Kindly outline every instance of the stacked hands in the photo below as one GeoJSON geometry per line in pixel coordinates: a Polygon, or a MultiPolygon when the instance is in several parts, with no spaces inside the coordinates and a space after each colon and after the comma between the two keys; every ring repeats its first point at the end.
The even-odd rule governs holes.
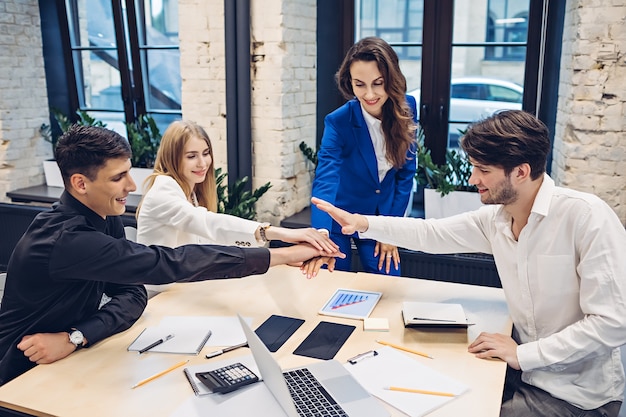
{"type": "MultiPolygon", "coordinates": [[[[509,336],[493,333],[481,332],[477,339],[469,345],[468,352],[475,354],[477,358],[488,359],[493,358],[503,360],[514,369],[519,370],[520,366],[517,356],[517,342],[509,336]]],[[[316,207],[330,215],[342,228],[342,234],[350,235],[356,232],[366,232],[370,226],[367,219],[364,215],[350,213],[337,207],[323,200],[313,197],[311,201],[316,207]]],[[[324,264],[328,264],[328,270],[332,272],[336,257],[330,254],[313,258],[303,263],[301,267],[302,272],[309,278],[313,278],[324,264]]],[[[375,257],[380,253],[379,268],[386,262],[388,270],[393,261],[398,266],[399,258],[397,247],[377,242],[375,257]]]]}
{"type": "MultiPolygon", "coordinates": [[[[356,232],[366,232],[369,226],[367,219],[363,215],[350,213],[335,206],[321,199],[313,197],[311,201],[319,209],[329,214],[342,228],[342,233],[346,235],[351,235],[356,232]]],[[[396,246],[377,242],[375,246],[374,256],[379,257],[378,266],[379,270],[384,267],[388,274],[392,265],[398,270],[400,261],[399,253],[396,246]]],[[[331,273],[334,269],[336,258],[334,254],[330,253],[315,257],[303,263],[300,267],[302,272],[309,279],[317,275],[318,272],[325,264],[331,273]]],[[[336,249],[338,247],[333,243],[336,249]]]]}

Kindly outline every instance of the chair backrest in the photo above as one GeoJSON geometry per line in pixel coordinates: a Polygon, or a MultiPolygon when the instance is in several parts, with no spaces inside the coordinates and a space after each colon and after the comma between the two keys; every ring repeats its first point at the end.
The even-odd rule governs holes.
{"type": "Polygon", "coordinates": [[[126,239],[131,241],[136,242],[137,233],[137,229],[135,227],[129,226],[125,226],[124,228],[126,239]]]}
{"type": "Polygon", "coordinates": [[[51,209],[48,207],[43,207],[18,204],[0,203],[0,230],[2,230],[2,238],[0,238],[0,271],[6,271],[10,257],[17,243],[38,213],[51,209]]]}
{"type": "Polygon", "coordinates": [[[5,284],[6,278],[6,273],[0,273],[0,305],[2,301],[5,284]]]}

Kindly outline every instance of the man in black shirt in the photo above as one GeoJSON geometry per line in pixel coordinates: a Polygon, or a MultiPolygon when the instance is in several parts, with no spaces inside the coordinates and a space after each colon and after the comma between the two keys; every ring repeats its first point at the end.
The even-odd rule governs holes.
{"type": "Polygon", "coordinates": [[[140,317],[147,303],[147,294],[142,284],[158,284],[245,276],[265,273],[270,266],[298,262],[320,255],[320,251],[307,244],[275,249],[230,247],[209,245],[188,245],[173,249],[157,246],[146,246],[126,240],[120,216],[125,212],[126,196],[137,188],[129,175],[131,150],[126,139],[108,129],[85,126],[74,126],[60,138],[55,153],[65,184],[65,191],[52,210],[38,215],[18,243],[9,261],[5,291],[0,310],[0,386],[38,364],[52,363],[85,346],[92,345],[112,335],[127,329],[140,317]],[[107,304],[100,305],[103,293],[112,298],[107,304]]]}

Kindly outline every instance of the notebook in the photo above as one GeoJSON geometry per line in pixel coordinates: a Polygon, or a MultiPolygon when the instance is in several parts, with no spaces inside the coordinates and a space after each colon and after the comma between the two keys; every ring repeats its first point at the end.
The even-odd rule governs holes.
{"type": "Polygon", "coordinates": [[[197,355],[202,349],[211,335],[210,324],[203,320],[199,320],[194,317],[178,316],[166,316],[158,325],[145,328],[142,332],[131,344],[128,348],[129,351],[139,351],[160,339],[164,339],[169,335],[173,335],[172,338],[150,349],[146,354],[150,352],[187,354],[193,354],[197,355]]]}
{"type": "Polygon", "coordinates": [[[468,328],[468,322],[464,311],[462,305],[451,303],[427,302],[403,302],[402,309],[402,313],[405,327],[429,327],[468,328]]]}
{"type": "Polygon", "coordinates": [[[195,374],[199,372],[204,372],[209,371],[238,362],[243,364],[256,374],[259,375],[259,371],[255,363],[252,355],[246,355],[234,359],[230,359],[214,362],[188,366],[183,369],[185,375],[193,391],[196,396],[201,396],[213,394],[214,393],[202,383],[195,374]]]}
{"type": "MultiPolygon", "coordinates": [[[[285,417],[298,417],[304,415],[299,413],[287,383],[287,375],[295,376],[296,379],[306,378],[309,374],[316,379],[321,387],[323,397],[335,402],[338,406],[332,415],[355,417],[362,416],[375,417],[390,416],[387,411],[378,400],[369,394],[345,368],[337,360],[320,361],[302,368],[298,368],[283,372],[278,363],[261,340],[245,321],[242,317],[238,315],[252,353],[265,385],[269,390],[284,412],[285,417]]],[[[296,380],[294,384],[303,389],[311,388],[313,384],[296,380]]],[[[328,411],[313,411],[311,415],[331,415],[328,411]]],[[[259,415],[263,415],[259,409],[259,415]]],[[[301,407],[305,405],[298,403],[301,407]]]]}

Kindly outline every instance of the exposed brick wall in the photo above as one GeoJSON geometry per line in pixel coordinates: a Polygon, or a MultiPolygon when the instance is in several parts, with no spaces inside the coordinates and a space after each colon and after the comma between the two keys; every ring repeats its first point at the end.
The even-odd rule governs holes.
{"type": "Polygon", "coordinates": [[[552,169],[552,174],[557,184],[597,195],[614,208],[622,223],[626,224],[626,20],[626,4],[622,1],[575,0],[568,1],[564,28],[559,91],[559,100],[552,169]]]}
{"type": "Polygon", "coordinates": [[[0,87],[0,201],[7,201],[6,192],[15,189],[44,183],[42,161],[52,156],[52,146],[43,140],[39,132],[40,125],[48,122],[48,104],[43,59],[38,0],[2,0],[0,4],[0,87]]]}
{"type": "MultiPolygon", "coordinates": [[[[258,219],[275,223],[301,210],[309,204],[311,173],[298,146],[303,139],[313,146],[315,141],[316,93],[316,0],[252,0],[251,5],[251,54],[255,57],[251,67],[253,188],[270,181],[272,187],[257,204],[258,219]]],[[[200,123],[208,132],[215,148],[216,165],[227,170],[225,83],[225,53],[223,0],[179,0],[181,68],[183,84],[183,117],[200,123]]]]}
{"type": "MultiPolygon", "coordinates": [[[[557,124],[552,174],[558,184],[597,194],[611,205],[626,224],[626,108],[626,6],[622,0],[568,0],[563,43],[557,124]]],[[[251,0],[252,70],[253,185],[257,187],[269,180],[273,186],[258,204],[259,218],[275,223],[308,205],[312,172],[297,146],[303,140],[314,146],[316,118],[325,116],[315,114],[316,50],[315,36],[316,18],[316,0],[251,0]]],[[[5,193],[10,190],[43,183],[41,161],[51,156],[51,146],[39,136],[39,125],[48,122],[48,106],[43,65],[38,0],[2,0],[0,4],[0,97],[0,200],[7,200],[5,193]]],[[[183,117],[196,121],[206,128],[215,146],[216,165],[226,168],[225,56],[223,0],[179,0],[181,67],[183,82],[183,117]]]]}
{"type": "Polygon", "coordinates": [[[197,122],[204,127],[212,141],[216,166],[226,169],[227,159],[226,132],[225,69],[224,1],[220,0],[179,0],[179,21],[180,57],[182,85],[182,108],[183,118],[197,122]]]}
{"type": "Polygon", "coordinates": [[[253,139],[254,185],[259,186],[269,181],[273,186],[256,206],[260,218],[274,223],[287,216],[294,214],[310,204],[311,173],[299,146],[303,140],[314,147],[316,127],[316,0],[268,0],[270,1],[251,1],[251,31],[255,61],[252,68],[252,133],[253,139]]]}

